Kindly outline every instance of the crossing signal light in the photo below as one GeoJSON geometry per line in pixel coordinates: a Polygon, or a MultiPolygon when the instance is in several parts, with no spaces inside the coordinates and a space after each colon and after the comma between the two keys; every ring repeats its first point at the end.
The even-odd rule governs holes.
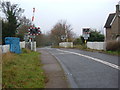
{"type": "Polygon", "coordinates": [[[28,29],[29,35],[40,35],[41,33],[40,28],[38,27],[31,27],[28,29]]]}
{"type": "Polygon", "coordinates": [[[90,32],[90,28],[83,28],[83,34],[89,34],[90,32]]]}

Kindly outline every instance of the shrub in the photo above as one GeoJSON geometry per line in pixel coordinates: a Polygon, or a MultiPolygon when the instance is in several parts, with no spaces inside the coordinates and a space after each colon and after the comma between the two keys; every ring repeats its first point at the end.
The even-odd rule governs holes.
{"type": "Polygon", "coordinates": [[[85,45],[74,45],[74,49],[75,48],[83,50],[87,49],[87,46],[85,45]]]}
{"type": "Polygon", "coordinates": [[[74,45],[82,45],[83,43],[81,38],[76,38],[73,42],[74,45]]]}
{"type": "Polygon", "coordinates": [[[113,40],[112,41],[108,41],[106,44],[106,50],[111,51],[120,51],[120,42],[113,40]]]}

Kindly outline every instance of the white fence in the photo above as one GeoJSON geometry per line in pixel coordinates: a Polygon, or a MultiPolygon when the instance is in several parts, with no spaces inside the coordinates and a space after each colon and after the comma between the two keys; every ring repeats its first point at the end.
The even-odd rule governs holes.
{"type": "MultiPolygon", "coordinates": [[[[34,48],[32,42],[25,43],[25,41],[21,42],[20,43],[20,48],[26,48],[26,44],[29,44],[31,50],[37,51],[36,50],[36,42],[34,42],[34,48]]],[[[10,45],[0,45],[0,53],[3,52],[1,53],[6,53],[10,51],[10,45]]]]}
{"type": "Polygon", "coordinates": [[[36,42],[32,43],[34,42],[26,42],[25,45],[25,47],[31,49],[31,50],[36,51],[36,42]]]}
{"type": "Polygon", "coordinates": [[[20,48],[25,48],[25,41],[21,42],[20,43],[20,48]]]}
{"type": "Polygon", "coordinates": [[[0,50],[3,54],[4,53],[11,51],[8,49],[10,49],[10,45],[0,45],[0,50]]]}
{"type": "Polygon", "coordinates": [[[73,47],[73,42],[63,42],[59,43],[60,48],[61,47],[66,47],[64,48],[69,47],[73,47]]]}
{"type": "Polygon", "coordinates": [[[104,50],[106,50],[106,42],[87,42],[87,47],[91,49],[104,50]]]}

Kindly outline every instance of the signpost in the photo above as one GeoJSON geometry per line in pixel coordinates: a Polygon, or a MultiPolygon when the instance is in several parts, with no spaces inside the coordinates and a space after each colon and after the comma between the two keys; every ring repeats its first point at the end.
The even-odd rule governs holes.
{"type": "Polygon", "coordinates": [[[61,39],[64,41],[66,39],[66,35],[61,35],[61,39]]]}
{"type": "MultiPolygon", "coordinates": [[[[36,35],[40,35],[41,34],[40,27],[34,27],[34,24],[31,26],[30,27],[28,30],[28,35],[25,36],[25,38],[26,40],[29,36],[29,40],[30,44],[32,40],[32,45],[31,50],[35,50],[34,47],[34,39],[36,35]]],[[[32,22],[33,24],[34,18],[35,8],[33,8],[33,11],[32,22]]]]}
{"type": "Polygon", "coordinates": [[[85,45],[87,41],[90,36],[90,28],[84,28],[82,29],[83,33],[82,36],[83,36],[85,40],[85,45]]]}
{"type": "Polygon", "coordinates": [[[28,30],[28,36],[29,34],[30,43],[32,40],[32,46],[31,50],[34,50],[34,39],[36,35],[40,35],[41,33],[40,28],[39,27],[35,27],[31,26],[28,30]]]}

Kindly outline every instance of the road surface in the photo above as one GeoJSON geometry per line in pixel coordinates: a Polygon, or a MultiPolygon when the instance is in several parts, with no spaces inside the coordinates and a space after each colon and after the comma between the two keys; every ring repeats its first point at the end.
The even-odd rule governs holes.
{"type": "Polygon", "coordinates": [[[79,50],[73,49],[65,49],[47,48],[41,48],[47,51],[57,58],[57,59],[60,63],[64,70],[69,80],[72,87],[75,88],[118,88],[118,86],[120,86],[118,82],[118,72],[120,69],[118,66],[118,57],[116,56],[109,55],[96,52],[91,52],[79,50]]]}

